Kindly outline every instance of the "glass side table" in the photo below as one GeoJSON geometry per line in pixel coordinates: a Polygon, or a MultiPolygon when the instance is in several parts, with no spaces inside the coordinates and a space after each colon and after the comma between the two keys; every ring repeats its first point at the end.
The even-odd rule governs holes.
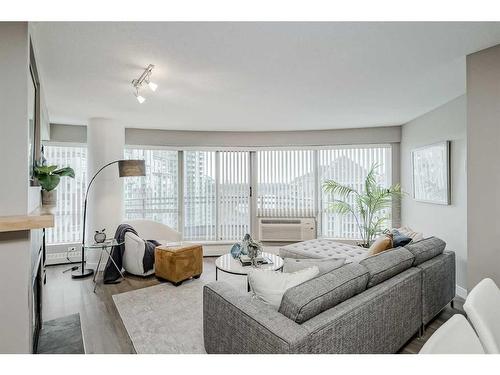
{"type": "Polygon", "coordinates": [[[125,241],[119,242],[114,238],[105,241],[101,243],[94,243],[89,245],[85,245],[85,249],[99,249],[101,250],[98,263],[93,277],[94,287],[93,291],[95,292],[97,285],[96,277],[103,257],[103,253],[106,253],[113,264],[120,274],[123,279],[124,275],[115,262],[112,256],[113,255],[114,247],[122,245],[125,241]]]}

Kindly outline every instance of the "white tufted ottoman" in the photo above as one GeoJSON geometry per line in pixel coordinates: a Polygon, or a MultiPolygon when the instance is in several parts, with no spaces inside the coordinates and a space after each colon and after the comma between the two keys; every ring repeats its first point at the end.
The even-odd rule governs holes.
{"type": "Polygon", "coordinates": [[[281,247],[279,250],[279,255],[283,258],[294,258],[298,259],[317,258],[337,258],[335,259],[345,258],[347,263],[358,262],[366,257],[367,249],[357,246],[338,242],[326,239],[314,239],[281,247]]]}

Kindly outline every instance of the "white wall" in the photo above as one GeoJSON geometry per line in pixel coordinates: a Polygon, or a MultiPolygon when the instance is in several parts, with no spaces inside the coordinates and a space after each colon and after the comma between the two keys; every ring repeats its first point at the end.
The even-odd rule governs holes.
{"type": "MultiPolygon", "coordinates": [[[[2,179],[0,186],[0,215],[26,215],[29,209],[28,202],[28,84],[29,61],[28,22],[12,22],[10,23],[0,23],[0,78],[3,88],[0,92],[0,159],[8,164],[8,176],[2,179]]],[[[30,352],[31,336],[29,300],[30,299],[29,288],[31,277],[30,231],[0,233],[0,264],[2,270],[0,274],[0,353],[26,353],[30,352]]]]}
{"type": "Polygon", "coordinates": [[[468,192],[468,284],[470,289],[482,279],[489,276],[500,286],[500,243],[499,239],[500,227],[500,196],[499,192],[500,178],[500,45],[467,56],[467,102],[468,174],[467,186],[468,192]]]}
{"type": "Polygon", "coordinates": [[[226,131],[217,132],[203,131],[183,131],[127,128],[125,132],[125,144],[132,145],[171,146],[177,147],[188,146],[217,147],[223,146],[234,147],[266,147],[299,146],[343,145],[352,144],[366,144],[399,143],[401,135],[401,126],[390,126],[388,127],[377,127],[365,128],[300,131],[236,132],[226,131]]]}
{"type": "MultiPolygon", "coordinates": [[[[437,236],[447,242],[447,249],[455,251],[456,257],[457,285],[462,288],[467,289],[467,206],[466,165],[466,96],[463,95],[424,115],[402,126],[401,153],[401,179],[402,189],[409,194],[402,199],[401,214],[402,224],[411,226],[415,230],[423,232],[425,236],[437,236]],[[412,172],[411,153],[413,149],[444,140],[451,140],[451,205],[441,205],[418,202],[412,198],[412,172]]],[[[466,291],[458,289],[459,293],[466,291]]]]}

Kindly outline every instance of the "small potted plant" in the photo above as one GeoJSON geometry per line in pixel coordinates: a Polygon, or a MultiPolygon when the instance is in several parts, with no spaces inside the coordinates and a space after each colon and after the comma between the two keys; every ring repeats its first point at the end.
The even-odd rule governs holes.
{"type": "Polygon", "coordinates": [[[76,177],[74,171],[71,167],[67,167],[58,169],[58,165],[51,165],[49,166],[42,162],[35,164],[34,171],[34,177],[36,178],[42,189],[42,205],[56,205],[57,203],[56,187],[58,186],[61,177],[67,176],[72,178],[76,177]]]}

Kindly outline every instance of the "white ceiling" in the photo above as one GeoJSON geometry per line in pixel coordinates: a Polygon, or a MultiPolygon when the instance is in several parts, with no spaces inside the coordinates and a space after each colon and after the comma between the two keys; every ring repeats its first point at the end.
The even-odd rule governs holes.
{"type": "Polygon", "coordinates": [[[90,117],[105,117],[117,120],[128,127],[188,130],[233,130],[238,131],[328,129],[402,124],[464,93],[465,89],[465,55],[500,43],[500,23],[170,23],[116,23],[61,23],[50,22],[34,24],[39,68],[45,88],[51,122],[84,125],[90,117]],[[135,100],[130,83],[149,63],[156,64],[152,80],[160,85],[156,93],[145,91],[147,101],[141,105],[135,100]]]}

